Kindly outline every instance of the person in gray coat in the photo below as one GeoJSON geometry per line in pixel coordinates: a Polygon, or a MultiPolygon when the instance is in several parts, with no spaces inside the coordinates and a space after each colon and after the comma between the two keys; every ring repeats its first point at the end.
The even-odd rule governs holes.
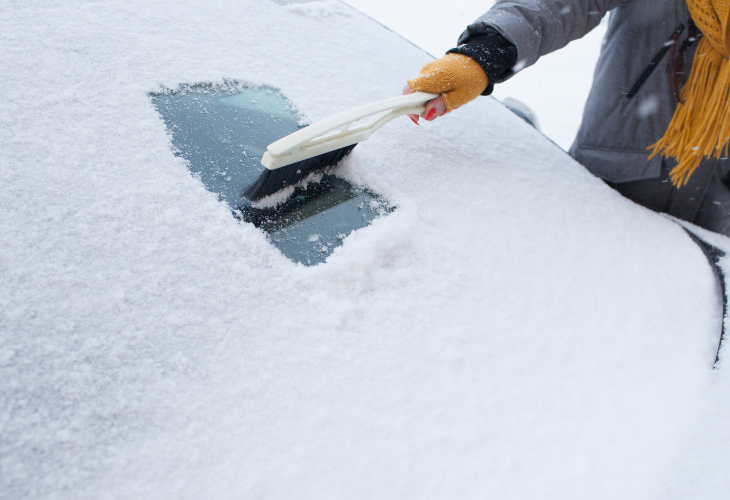
{"type": "MultiPolygon", "coordinates": [[[[682,187],[676,187],[669,174],[676,164],[673,158],[657,154],[650,159],[648,148],[662,138],[677,108],[679,91],[690,73],[698,40],[702,35],[693,23],[685,0],[501,0],[466,29],[459,38],[457,47],[449,51],[445,57],[431,63],[431,75],[461,74],[461,68],[477,62],[486,75],[488,84],[483,91],[471,91],[470,99],[476,94],[489,95],[495,83],[503,82],[519,71],[535,63],[539,57],[559,49],[595,28],[607,12],[611,14],[606,35],[595,71],[593,85],[585,107],[582,123],[569,153],[589,170],[629,199],[658,212],[664,212],[716,232],[730,236],[730,166],[726,157],[704,159],[682,187]]],[[[421,117],[431,120],[465,103],[468,99],[447,93],[429,103],[421,117]]],[[[446,87],[440,88],[425,76],[426,65],[417,79],[410,80],[403,92],[417,90],[443,92],[446,87]]]]}

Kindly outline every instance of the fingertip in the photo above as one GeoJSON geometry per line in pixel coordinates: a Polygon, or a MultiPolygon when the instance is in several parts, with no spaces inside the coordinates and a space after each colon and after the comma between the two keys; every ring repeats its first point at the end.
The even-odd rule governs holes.
{"type": "Polygon", "coordinates": [[[440,116],[442,116],[447,109],[446,105],[442,97],[439,97],[428,102],[424,111],[421,116],[428,121],[431,121],[440,116]]]}

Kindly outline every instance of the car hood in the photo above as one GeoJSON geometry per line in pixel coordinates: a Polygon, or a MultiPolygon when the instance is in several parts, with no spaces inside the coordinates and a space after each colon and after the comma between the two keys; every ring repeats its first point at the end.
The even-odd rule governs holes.
{"type": "Polygon", "coordinates": [[[307,122],[396,93],[431,57],[345,4],[327,1],[283,5],[263,0],[196,2],[109,1],[76,3],[40,2],[7,5],[1,18],[0,181],[0,340],[2,489],[12,497],[74,497],[246,498],[629,498],[651,494],[696,411],[700,390],[709,379],[719,338],[721,311],[715,278],[702,252],[675,222],[628,202],[492,98],[482,98],[439,120],[416,127],[406,118],[392,122],[354,150],[339,174],[386,197],[397,210],[350,235],[325,263],[308,268],[289,261],[253,225],[237,221],[172,152],[170,137],[148,94],[183,84],[234,81],[280,89],[307,122]]]}

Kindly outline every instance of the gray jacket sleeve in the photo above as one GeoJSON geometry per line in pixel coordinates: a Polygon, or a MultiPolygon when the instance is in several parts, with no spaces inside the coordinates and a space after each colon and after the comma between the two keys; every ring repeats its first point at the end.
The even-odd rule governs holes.
{"type": "Polygon", "coordinates": [[[539,57],[564,47],[571,41],[582,37],[598,25],[606,12],[618,6],[627,0],[500,0],[495,6],[471,24],[459,38],[459,44],[463,44],[472,37],[483,33],[487,26],[493,27],[517,48],[517,62],[515,71],[534,64],[539,57]]]}

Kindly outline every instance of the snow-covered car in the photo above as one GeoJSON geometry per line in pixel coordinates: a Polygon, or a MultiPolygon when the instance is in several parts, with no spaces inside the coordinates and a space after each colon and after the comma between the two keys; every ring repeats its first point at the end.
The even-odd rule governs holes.
{"type": "MultiPolygon", "coordinates": [[[[299,127],[361,104],[395,95],[431,56],[354,9],[336,1],[239,0],[147,2],[110,0],[78,3],[39,2],[6,4],[0,17],[0,111],[0,498],[660,498],[673,483],[666,480],[700,419],[721,336],[724,306],[717,270],[703,248],[723,267],[722,254],[698,243],[678,222],[627,201],[493,98],[482,98],[439,120],[416,127],[406,117],[392,122],[354,150],[326,179],[313,179],[277,206],[252,206],[238,195],[257,169],[263,145],[299,127]]],[[[685,224],[694,234],[717,249],[728,251],[728,239],[685,224]]]]}

